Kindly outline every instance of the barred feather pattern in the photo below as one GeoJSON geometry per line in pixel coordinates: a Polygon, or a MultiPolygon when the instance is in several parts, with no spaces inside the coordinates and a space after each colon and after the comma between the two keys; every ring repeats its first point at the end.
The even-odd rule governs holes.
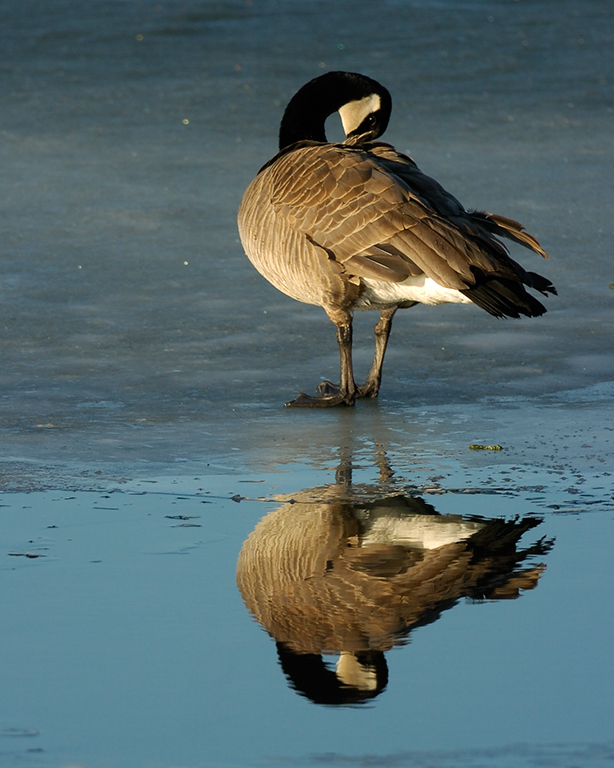
{"type": "Polygon", "coordinates": [[[412,159],[382,142],[354,142],[350,139],[339,145],[304,140],[284,150],[263,168],[246,192],[239,212],[239,230],[245,251],[257,270],[279,290],[302,302],[344,310],[382,308],[417,301],[429,304],[448,302],[474,303],[495,316],[517,317],[542,315],[546,308],[525,289],[532,287],[544,294],[556,292],[549,280],[535,273],[526,271],[512,259],[499,237],[505,237],[546,257],[540,245],[517,221],[493,214],[467,210],[435,181],[421,172],[412,159]]]}

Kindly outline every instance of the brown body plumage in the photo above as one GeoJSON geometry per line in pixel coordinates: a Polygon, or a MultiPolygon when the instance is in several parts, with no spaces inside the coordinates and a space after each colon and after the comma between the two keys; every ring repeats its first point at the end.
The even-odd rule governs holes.
{"type": "Polygon", "coordinates": [[[316,398],[301,395],[289,405],[308,406],[353,405],[355,398],[378,395],[382,365],[392,318],[397,309],[420,303],[474,303],[497,317],[538,316],[547,310],[525,288],[556,293],[549,280],[526,270],[512,259],[498,237],[504,236],[546,257],[539,243],[514,220],[481,212],[469,212],[436,182],[421,172],[412,159],[377,139],[384,131],[390,115],[390,96],[382,86],[366,77],[349,73],[329,73],[305,85],[289,104],[280,128],[280,153],[264,166],[245,193],[239,212],[239,230],[245,251],[256,268],[278,289],[299,301],[322,306],[336,326],[341,358],[341,379],[339,387],[324,381],[316,398]],[[376,351],[373,365],[364,387],[355,386],[351,357],[351,323],[354,310],[379,309],[382,317],[376,327],[376,351]],[[326,143],[323,120],[336,109],[340,112],[348,138],[341,144],[326,143]]]}

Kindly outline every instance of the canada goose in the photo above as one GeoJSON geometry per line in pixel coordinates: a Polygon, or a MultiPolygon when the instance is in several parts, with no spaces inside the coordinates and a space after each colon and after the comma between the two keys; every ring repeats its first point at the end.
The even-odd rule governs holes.
{"type": "Polygon", "coordinates": [[[243,249],[258,271],[278,289],[301,302],[322,306],[336,327],[340,354],[340,385],[322,382],[315,398],[302,393],[287,406],[318,407],[353,405],[357,397],[376,397],[380,387],[382,366],[393,317],[397,309],[420,304],[473,303],[497,317],[540,316],[547,309],[524,289],[526,285],[545,295],[557,292],[551,282],[538,274],[526,271],[512,259],[498,237],[505,237],[548,258],[538,242],[515,220],[479,211],[468,211],[436,182],[421,172],[411,158],[376,140],[385,132],[391,113],[391,94],[375,80],[357,73],[329,72],[306,83],[288,103],[280,126],[279,153],[264,165],[245,193],[237,216],[243,249]],[[352,319],[354,310],[380,310],[380,319],[375,328],[375,356],[364,386],[355,384],[352,362],[352,319]],[[326,142],[325,119],[338,110],[346,137],[343,143],[326,142]]]}

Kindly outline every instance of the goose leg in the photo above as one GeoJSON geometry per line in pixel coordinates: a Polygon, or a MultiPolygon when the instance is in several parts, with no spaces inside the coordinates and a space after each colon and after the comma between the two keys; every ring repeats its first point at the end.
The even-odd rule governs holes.
{"type": "Polygon", "coordinates": [[[382,369],[385,354],[391,329],[393,316],[399,307],[395,307],[384,309],[380,311],[380,319],[375,326],[375,352],[372,366],[364,385],[359,388],[357,396],[361,398],[369,397],[373,398],[377,397],[381,383],[382,369]]]}
{"type": "Polygon", "coordinates": [[[319,395],[314,397],[301,392],[296,399],[285,404],[288,407],[333,407],[339,405],[354,405],[358,390],[354,379],[352,361],[352,321],[349,317],[344,324],[336,324],[336,333],[340,354],[340,386],[335,385],[328,381],[321,382],[317,388],[319,395]]]}

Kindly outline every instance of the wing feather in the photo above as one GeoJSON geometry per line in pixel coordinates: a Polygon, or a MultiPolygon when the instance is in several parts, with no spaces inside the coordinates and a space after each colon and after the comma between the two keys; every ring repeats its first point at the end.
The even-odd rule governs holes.
{"type": "MultiPolygon", "coordinates": [[[[333,144],[308,144],[281,155],[260,173],[264,204],[270,219],[268,226],[283,226],[289,233],[304,239],[319,252],[319,268],[337,282],[345,274],[347,279],[367,277],[396,283],[423,274],[443,287],[463,291],[471,299],[471,290],[480,287],[477,303],[495,315],[493,302],[484,295],[484,286],[489,280],[502,279],[506,287],[504,293],[513,292],[512,285],[533,285],[543,292],[551,283],[542,284],[511,259],[505,247],[495,236],[505,236],[545,256],[538,243],[516,221],[491,214],[465,211],[461,204],[435,181],[422,173],[411,159],[384,143],[373,143],[360,146],[333,144]]],[[[512,298],[505,295],[504,305],[513,303],[512,298]]],[[[496,292],[502,284],[498,283],[491,288],[496,292]]]]}

